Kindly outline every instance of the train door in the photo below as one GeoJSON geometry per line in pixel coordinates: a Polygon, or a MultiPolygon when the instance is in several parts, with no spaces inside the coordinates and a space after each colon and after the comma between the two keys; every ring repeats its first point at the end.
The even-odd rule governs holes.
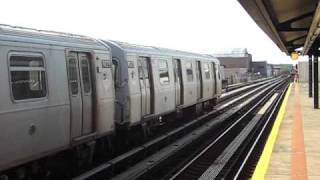
{"type": "Polygon", "coordinates": [[[174,72],[175,86],[175,90],[176,106],[183,104],[183,90],[182,77],[181,64],[181,60],[179,59],[174,59],[174,64],[173,62],[174,68],[174,72]]]}
{"type": "Polygon", "coordinates": [[[152,84],[150,76],[150,58],[146,57],[139,57],[138,60],[139,81],[140,85],[141,97],[141,116],[145,116],[146,115],[151,114],[152,106],[151,108],[152,93],[151,86],[152,84]]]}
{"type": "Polygon", "coordinates": [[[200,61],[196,61],[196,75],[197,79],[196,83],[197,87],[197,99],[201,99],[203,96],[203,87],[202,74],[201,67],[201,63],[200,61]]]}
{"type": "Polygon", "coordinates": [[[218,94],[217,93],[217,83],[216,68],[214,61],[211,65],[212,66],[213,80],[213,87],[214,95],[218,94]]]}
{"type": "Polygon", "coordinates": [[[85,135],[92,133],[93,129],[93,110],[92,103],[93,99],[92,96],[91,71],[89,58],[88,54],[84,53],[76,52],[70,52],[68,55],[68,77],[70,94],[71,108],[71,135],[73,138],[85,135]]]}

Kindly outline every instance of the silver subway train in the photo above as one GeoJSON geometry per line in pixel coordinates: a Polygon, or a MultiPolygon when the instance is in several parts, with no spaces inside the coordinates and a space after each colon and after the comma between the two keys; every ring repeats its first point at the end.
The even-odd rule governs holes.
{"type": "Polygon", "coordinates": [[[212,56],[147,46],[143,46],[113,41],[98,40],[84,36],[50,31],[46,31],[1,25],[0,30],[0,171],[0,177],[9,177],[10,173],[23,177],[34,166],[52,161],[59,162],[56,156],[62,152],[72,152],[78,161],[83,162],[90,161],[101,145],[125,130],[129,130],[133,127],[142,127],[144,133],[148,136],[148,128],[155,125],[169,115],[181,115],[186,108],[199,112],[204,108],[213,106],[221,94],[221,82],[219,61],[212,56]]]}

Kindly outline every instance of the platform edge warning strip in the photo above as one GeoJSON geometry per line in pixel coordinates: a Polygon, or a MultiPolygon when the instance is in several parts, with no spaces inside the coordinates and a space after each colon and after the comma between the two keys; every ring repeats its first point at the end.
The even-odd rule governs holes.
{"type": "Polygon", "coordinates": [[[269,163],[273,149],[280,127],[282,121],[284,116],[288,100],[292,87],[292,83],[291,83],[287,91],[284,99],[282,103],[273,126],[271,132],[268,137],[267,141],[264,147],[262,154],[260,158],[253,174],[252,177],[253,180],[263,180],[265,177],[269,164],[269,163]]]}

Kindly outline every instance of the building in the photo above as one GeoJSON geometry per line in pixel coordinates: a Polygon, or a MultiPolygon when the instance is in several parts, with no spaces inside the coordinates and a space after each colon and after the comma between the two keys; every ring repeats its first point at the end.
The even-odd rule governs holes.
{"type": "Polygon", "coordinates": [[[272,71],[273,73],[272,68],[273,67],[272,64],[267,64],[267,77],[272,77],[273,75],[272,71]]]}
{"type": "Polygon", "coordinates": [[[280,64],[272,64],[272,75],[275,76],[279,76],[281,73],[281,68],[280,64]]]}
{"type": "Polygon", "coordinates": [[[249,73],[250,75],[251,71],[252,55],[248,52],[246,48],[234,48],[236,49],[231,49],[226,51],[220,52],[213,54],[213,56],[217,57],[219,60],[222,67],[223,65],[225,79],[222,80],[226,80],[228,84],[233,84],[241,82],[245,82],[249,80],[250,78],[249,73]]]}
{"type": "Polygon", "coordinates": [[[267,61],[256,61],[252,62],[252,72],[256,75],[263,77],[268,77],[267,66],[267,61]]]}

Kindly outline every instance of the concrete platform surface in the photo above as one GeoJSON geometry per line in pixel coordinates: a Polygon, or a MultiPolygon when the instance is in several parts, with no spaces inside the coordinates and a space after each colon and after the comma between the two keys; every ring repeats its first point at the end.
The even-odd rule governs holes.
{"type": "Polygon", "coordinates": [[[292,86],[291,92],[289,96],[284,117],[281,123],[277,138],[272,152],[265,179],[277,179],[281,180],[290,179],[295,179],[299,180],[308,179],[320,179],[320,110],[313,109],[313,98],[308,98],[308,84],[304,83],[300,84],[295,82],[292,86]]]}

